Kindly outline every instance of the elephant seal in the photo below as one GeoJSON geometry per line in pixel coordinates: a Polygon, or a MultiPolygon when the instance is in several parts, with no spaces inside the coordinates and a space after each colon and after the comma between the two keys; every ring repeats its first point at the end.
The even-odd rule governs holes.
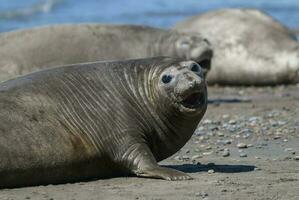
{"type": "Polygon", "coordinates": [[[215,54],[212,59],[211,70],[207,78],[207,83],[212,84],[247,85],[272,85],[290,83],[295,83],[299,82],[299,45],[294,34],[284,26],[266,14],[258,10],[252,9],[221,9],[192,17],[175,25],[174,29],[183,32],[189,32],[198,33],[210,41],[215,54]]]}
{"type": "Polygon", "coordinates": [[[63,183],[84,180],[91,178],[102,178],[130,174],[136,174],[137,176],[159,178],[169,180],[181,180],[190,179],[189,175],[179,171],[159,166],[157,162],[166,158],[178,151],[190,138],[207,109],[207,90],[201,67],[195,62],[166,57],[144,59],[78,64],[40,71],[16,78],[0,84],[0,187],[16,187],[34,185],[63,183]]]}
{"type": "Polygon", "coordinates": [[[188,34],[143,26],[129,25],[80,24],[67,24],[65,25],[56,25],[16,31],[4,33],[0,35],[0,81],[6,80],[35,71],[61,65],[102,60],[117,60],[143,58],[161,56],[165,56],[176,57],[189,60],[190,59],[197,62],[208,71],[210,67],[210,63],[212,52],[210,45],[207,40],[195,34],[188,34]]]}

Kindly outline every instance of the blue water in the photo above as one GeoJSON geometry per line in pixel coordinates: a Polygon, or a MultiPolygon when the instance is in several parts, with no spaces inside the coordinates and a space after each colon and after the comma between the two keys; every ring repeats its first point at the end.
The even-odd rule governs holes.
{"type": "Polygon", "coordinates": [[[234,8],[243,7],[257,8],[263,10],[290,28],[299,28],[299,0],[252,0],[250,1],[244,0],[154,0],[66,0],[0,0],[0,32],[49,24],[66,23],[92,22],[107,23],[124,23],[148,25],[166,28],[187,17],[211,10],[221,8],[230,7],[234,8]]]}

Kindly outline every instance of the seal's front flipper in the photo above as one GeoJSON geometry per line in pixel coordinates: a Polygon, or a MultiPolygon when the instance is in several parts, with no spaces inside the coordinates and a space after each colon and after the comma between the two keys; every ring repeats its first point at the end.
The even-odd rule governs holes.
{"type": "Polygon", "coordinates": [[[162,179],[174,181],[179,180],[190,180],[193,178],[188,175],[188,174],[178,171],[174,169],[163,167],[157,166],[157,167],[149,169],[142,169],[136,172],[136,175],[139,176],[145,177],[160,178],[162,179]]]}
{"type": "Polygon", "coordinates": [[[123,155],[121,159],[122,165],[124,166],[130,171],[138,176],[143,177],[147,177],[158,178],[168,180],[188,180],[192,179],[190,176],[182,172],[169,168],[162,167],[158,165],[155,158],[147,145],[143,143],[138,143],[140,144],[135,144],[129,147],[125,153],[123,155]]]}

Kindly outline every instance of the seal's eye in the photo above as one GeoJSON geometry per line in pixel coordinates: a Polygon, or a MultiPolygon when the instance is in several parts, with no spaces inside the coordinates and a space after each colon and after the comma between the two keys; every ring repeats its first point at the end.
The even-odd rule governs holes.
{"type": "Polygon", "coordinates": [[[172,78],[172,76],[170,75],[163,75],[162,78],[162,82],[166,84],[170,82],[171,82],[172,78]]]}
{"type": "Polygon", "coordinates": [[[193,63],[190,68],[192,70],[190,71],[196,72],[200,72],[200,70],[201,70],[199,65],[197,63],[193,63]]]}

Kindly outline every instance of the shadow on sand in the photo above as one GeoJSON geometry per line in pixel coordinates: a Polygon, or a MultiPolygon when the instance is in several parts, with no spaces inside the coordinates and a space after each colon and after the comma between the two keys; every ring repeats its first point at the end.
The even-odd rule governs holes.
{"type": "Polygon", "coordinates": [[[187,173],[194,173],[211,170],[212,168],[215,172],[226,173],[232,173],[249,172],[254,170],[255,166],[251,165],[216,165],[212,163],[210,163],[205,165],[201,164],[191,164],[173,165],[163,165],[163,166],[171,168],[187,173]]]}
{"type": "Polygon", "coordinates": [[[225,104],[230,103],[245,103],[253,101],[251,99],[243,98],[212,98],[214,99],[209,99],[208,102],[208,104],[222,104],[225,103],[223,104],[227,103],[225,104]]]}

